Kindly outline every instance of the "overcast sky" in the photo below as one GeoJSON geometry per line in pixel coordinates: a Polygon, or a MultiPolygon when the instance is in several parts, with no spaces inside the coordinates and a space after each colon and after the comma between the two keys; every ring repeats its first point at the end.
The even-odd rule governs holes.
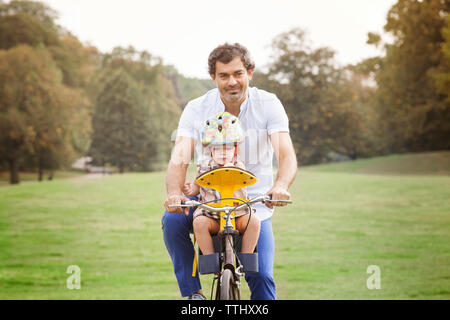
{"type": "Polygon", "coordinates": [[[145,50],[162,58],[164,63],[173,65],[185,76],[207,78],[207,58],[212,49],[225,42],[240,42],[250,50],[258,68],[268,64],[271,51],[269,45],[275,36],[294,27],[300,27],[306,29],[314,47],[329,46],[337,52],[336,59],[340,64],[355,63],[364,58],[378,54],[375,48],[366,44],[367,35],[369,31],[381,32],[386,20],[386,13],[397,0],[232,0],[226,1],[204,0],[43,0],[60,14],[59,24],[67,28],[83,42],[89,42],[104,52],[108,52],[114,47],[131,45],[140,50],[145,50]]]}

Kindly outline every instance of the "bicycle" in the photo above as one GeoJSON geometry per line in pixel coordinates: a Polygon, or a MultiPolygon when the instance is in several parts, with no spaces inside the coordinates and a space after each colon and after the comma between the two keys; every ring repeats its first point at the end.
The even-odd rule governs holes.
{"type": "MultiPolygon", "coordinates": [[[[249,200],[233,197],[234,192],[242,188],[253,184],[257,182],[257,178],[250,172],[237,167],[224,167],[214,169],[204,173],[195,180],[199,186],[217,190],[223,198],[203,203],[194,200],[186,201],[182,201],[181,205],[171,205],[168,207],[199,207],[210,211],[219,213],[220,217],[220,227],[217,235],[212,235],[215,250],[215,254],[203,255],[200,249],[198,254],[199,274],[215,274],[212,286],[211,297],[214,291],[214,284],[217,280],[217,285],[215,297],[216,300],[241,300],[240,287],[240,278],[246,273],[258,273],[258,260],[257,247],[253,253],[243,253],[239,252],[240,237],[239,232],[235,227],[234,212],[249,207],[251,216],[251,205],[259,202],[272,201],[270,196],[261,195],[249,200]],[[235,205],[236,201],[242,204],[235,205]]],[[[274,200],[274,202],[278,202],[293,203],[290,200],[274,200]]]]}

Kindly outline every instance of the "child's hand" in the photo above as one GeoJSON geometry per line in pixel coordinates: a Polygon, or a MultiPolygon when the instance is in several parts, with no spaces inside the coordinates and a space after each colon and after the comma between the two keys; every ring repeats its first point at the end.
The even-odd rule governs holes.
{"type": "Polygon", "coordinates": [[[188,182],[186,182],[182,189],[183,193],[187,196],[196,196],[198,194],[198,190],[197,189],[192,183],[188,182]]]}

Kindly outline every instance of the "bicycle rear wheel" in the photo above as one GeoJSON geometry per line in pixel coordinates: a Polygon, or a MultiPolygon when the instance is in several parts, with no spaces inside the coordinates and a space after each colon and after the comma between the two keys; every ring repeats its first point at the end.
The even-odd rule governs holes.
{"type": "Polygon", "coordinates": [[[222,274],[220,284],[220,300],[235,300],[239,299],[239,294],[237,285],[235,283],[233,272],[229,269],[225,269],[222,274]]]}

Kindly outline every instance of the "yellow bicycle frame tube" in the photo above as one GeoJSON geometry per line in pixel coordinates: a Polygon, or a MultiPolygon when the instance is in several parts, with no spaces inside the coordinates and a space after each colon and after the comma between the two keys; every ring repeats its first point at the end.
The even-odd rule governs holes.
{"type": "MultiPolygon", "coordinates": [[[[222,198],[235,198],[233,196],[234,192],[242,188],[253,184],[257,182],[257,178],[250,172],[237,167],[221,167],[205,172],[196,179],[196,182],[199,186],[213,189],[219,192],[222,198]]],[[[207,204],[213,207],[235,206],[234,202],[238,200],[225,199],[214,203],[209,203],[207,204]]],[[[225,212],[220,212],[220,230],[223,230],[226,222],[224,218],[225,212]]],[[[234,229],[236,228],[235,219],[231,219],[234,229]]],[[[246,199],[241,199],[243,203],[249,201],[246,199]]],[[[231,212],[231,217],[234,217],[234,212],[231,212]]]]}

